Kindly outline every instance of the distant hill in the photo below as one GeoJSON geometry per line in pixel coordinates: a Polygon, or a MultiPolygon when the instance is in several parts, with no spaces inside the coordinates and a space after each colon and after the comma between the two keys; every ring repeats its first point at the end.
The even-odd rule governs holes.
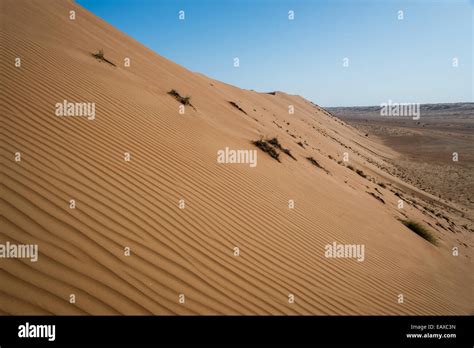
{"type": "MultiPolygon", "coordinates": [[[[460,116],[474,117],[474,103],[468,102],[461,103],[450,103],[428,104],[420,104],[420,113],[425,117],[437,117],[460,116]]],[[[355,106],[353,107],[326,107],[325,109],[334,115],[346,119],[354,119],[363,118],[380,117],[381,106],[355,106]]]]}

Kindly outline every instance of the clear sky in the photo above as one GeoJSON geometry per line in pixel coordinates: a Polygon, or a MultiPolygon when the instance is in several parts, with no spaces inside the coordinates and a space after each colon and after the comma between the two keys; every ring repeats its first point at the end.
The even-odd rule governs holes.
{"type": "Polygon", "coordinates": [[[81,5],[161,55],[191,70],[242,88],[263,91],[278,90],[301,95],[322,106],[378,105],[389,100],[394,102],[427,103],[473,101],[473,40],[474,0],[251,0],[75,0],[81,5]],[[185,10],[185,21],[178,19],[179,10],[185,10]],[[234,57],[240,58],[240,68],[234,68],[234,57]],[[289,10],[294,10],[294,20],[288,20],[289,10]],[[403,20],[398,20],[399,10],[403,11],[403,20]],[[453,67],[453,58],[458,59],[458,67],[453,67]],[[344,58],[348,58],[348,67],[343,66],[344,58]]]}

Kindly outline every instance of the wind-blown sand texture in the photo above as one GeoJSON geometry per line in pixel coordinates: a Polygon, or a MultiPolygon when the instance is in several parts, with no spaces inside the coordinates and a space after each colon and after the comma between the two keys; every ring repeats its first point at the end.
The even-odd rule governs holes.
{"type": "Polygon", "coordinates": [[[190,71],[163,58],[71,1],[33,1],[1,0],[1,136],[2,178],[0,243],[39,244],[39,262],[22,259],[0,259],[0,314],[343,314],[468,314],[473,312],[472,229],[472,221],[446,213],[446,220],[435,213],[445,214],[442,201],[388,174],[385,158],[394,153],[304,98],[283,93],[268,94],[243,90],[190,71]],[[298,161],[280,153],[281,164],[258,148],[258,164],[254,169],[245,164],[217,164],[216,152],[224,148],[257,150],[252,141],[276,136],[298,161]],[[64,100],[96,103],[96,119],[55,116],[55,104],[64,100]],[[333,242],[365,245],[365,260],[325,258],[324,246],[333,242]],[[425,225],[440,242],[435,246],[408,229],[398,219],[406,216],[425,225]],[[179,113],[180,103],[167,93],[173,89],[191,97],[192,106],[179,113]],[[91,56],[101,48],[115,67],[91,56]],[[406,199],[404,209],[398,209],[396,192],[406,199]],[[345,166],[349,164],[370,176],[366,179],[345,166]],[[309,162],[306,158],[313,157],[329,174],[309,162]],[[69,10],[76,10],[76,20],[69,20],[69,10]],[[76,199],[76,209],[69,209],[69,199],[76,199]],[[132,161],[124,162],[124,152],[130,152],[132,161]],[[131,58],[131,67],[124,67],[124,57],[131,58]],[[459,247],[459,257],[452,256],[452,247],[459,247]],[[349,163],[341,162],[345,151],[349,154],[349,163]],[[295,209],[288,209],[288,200],[295,200],[295,209]],[[21,152],[21,162],[15,162],[15,152],[21,152]],[[131,256],[124,256],[124,247],[131,248],[131,256]],[[179,199],[185,200],[185,209],[178,208],[179,199]],[[76,303],[70,304],[70,294],[76,294],[76,303]],[[21,57],[21,67],[14,67],[16,58],[21,57]],[[400,293],[405,297],[402,304],[396,302],[400,293]],[[179,294],[185,294],[185,304],[179,302],[179,294]],[[294,115],[288,113],[289,104],[295,107],[294,115]],[[295,295],[295,303],[289,303],[288,295],[295,295]],[[234,247],[240,248],[240,256],[234,256],[234,247]],[[235,102],[245,114],[228,102],[235,102]]]}

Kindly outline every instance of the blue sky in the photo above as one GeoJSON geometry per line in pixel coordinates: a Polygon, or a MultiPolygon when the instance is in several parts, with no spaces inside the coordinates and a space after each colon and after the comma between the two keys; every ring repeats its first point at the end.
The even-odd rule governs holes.
{"type": "Polygon", "coordinates": [[[191,70],[240,87],[260,91],[280,90],[292,94],[299,94],[322,106],[378,105],[386,101],[424,103],[473,101],[473,1],[451,0],[209,0],[75,0],[81,5],[161,55],[191,70]],[[185,10],[185,21],[178,19],[179,10],[185,10]],[[239,69],[233,66],[235,56],[241,61],[239,69]],[[296,14],[294,20],[287,19],[290,9],[296,14]],[[343,67],[343,58],[349,58],[349,67],[343,67]],[[403,11],[404,20],[398,20],[399,9],[403,11]],[[453,67],[453,57],[458,59],[458,67],[453,67]]]}

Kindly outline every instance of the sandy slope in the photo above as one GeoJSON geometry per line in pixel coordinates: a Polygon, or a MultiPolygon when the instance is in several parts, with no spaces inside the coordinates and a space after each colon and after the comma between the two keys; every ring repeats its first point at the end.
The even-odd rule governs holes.
{"type": "Polygon", "coordinates": [[[1,0],[1,143],[2,177],[0,243],[38,243],[41,257],[36,264],[24,259],[0,259],[0,312],[12,314],[435,314],[465,314],[473,312],[472,235],[455,224],[453,232],[435,225],[439,218],[407,203],[403,211],[398,210],[396,192],[409,192],[414,189],[386,173],[383,159],[391,150],[369,140],[355,130],[304,99],[278,92],[274,95],[243,90],[191,72],[155,54],[74,3],[65,1],[25,1],[1,0]],[[256,168],[243,164],[217,164],[216,153],[220,148],[255,149],[252,140],[275,136],[296,155],[297,162],[282,153],[281,164],[259,150],[256,168]],[[63,100],[96,103],[96,119],[56,117],[54,104],[63,100]],[[324,258],[324,245],[334,242],[365,245],[365,260],[324,258]],[[429,225],[441,242],[436,247],[404,227],[397,219],[403,214],[429,225]],[[385,189],[337,163],[344,151],[350,154],[350,164],[380,181],[393,184],[385,189]],[[178,114],[179,103],[166,93],[172,89],[191,96],[195,110],[187,107],[184,115],[178,114]],[[102,48],[117,68],[93,58],[90,53],[102,48]],[[306,156],[313,156],[330,174],[308,163],[306,156]],[[460,257],[451,256],[451,247],[460,247],[460,257]],[[68,19],[71,8],[78,12],[75,22],[68,19]],[[232,107],[227,101],[235,101],[248,115],[232,107]],[[131,57],[131,67],[123,67],[123,57],[131,57]],[[296,200],[296,209],[288,210],[288,199],[296,200]],[[123,152],[131,152],[131,162],[124,162],[123,152]],[[69,209],[69,199],[76,199],[77,209],[69,209]],[[14,153],[21,152],[22,162],[14,162],[14,153]],[[397,304],[397,294],[404,294],[405,303],[397,304]],[[69,294],[76,294],[76,304],[69,304],[69,294]],[[14,67],[15,57],[21,57],[21,68],[14,67]],[[178,200],[185,199],[186,209],[179,209],[178,200]],[[131,256],[124,256],[124,247],[131,247],[131,256]],[[295,107],[295,115],[288,115],[289,104],[295,107]],[[181,293],[187,297],[184,305],[178,302],[181,293]],[[385,205],[367,193],[383,197],[385,205]],[[241,254],[235,258],[233,248],[239,246],[241,254]],[[295,303],[288,303],[289,294],[295,294],[295,303]],[[306,142],[305,149],[295,144],[299,141],[306,142]]]}

